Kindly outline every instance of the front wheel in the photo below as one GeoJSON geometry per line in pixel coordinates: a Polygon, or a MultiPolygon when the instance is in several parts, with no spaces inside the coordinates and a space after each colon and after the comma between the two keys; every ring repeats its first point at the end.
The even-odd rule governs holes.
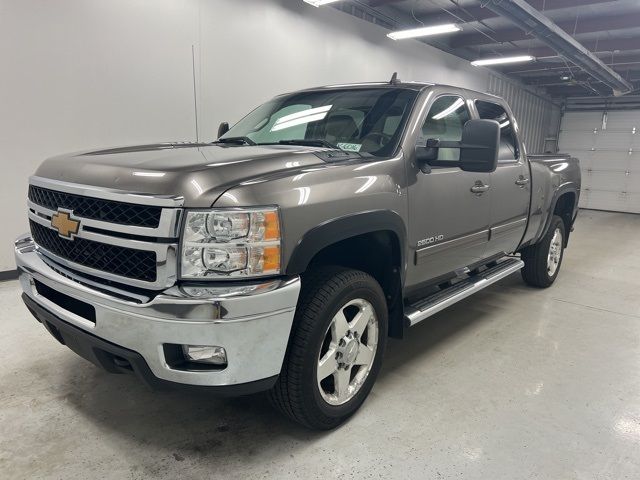
{"type": "Polygon", "coordinates": [[[364,272],[336,267],[329,267],[311,273],[305,278],[286,358],[278,381],[270,393],[271,402],[288,417],[310,428],[326,430],[338,426],[356,411],[364,401],[372,388],[380,368],[386,343],[388,317],[384,294],[379,284],[369,275],[364,272]]]}
{"type": "Polygon", "coordinates": [[[555,280],[559,272],[563,256],[565,241],[565,226],[563,220],[558,216],[553,216],[548,231],[539,243],[525,248],[522,252],[522,259],[525,265],[521,272],[526,283],[541,288],[549,287],[555,280]]]}

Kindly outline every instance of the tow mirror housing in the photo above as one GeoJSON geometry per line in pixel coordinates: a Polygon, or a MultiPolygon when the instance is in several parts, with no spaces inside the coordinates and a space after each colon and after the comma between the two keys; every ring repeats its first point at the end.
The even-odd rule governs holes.
{"type": "Polygon", "coordinates": [[[496,171],[500,138],[500,127],[498,122],[493,120],[474,119],[469,121],[464,125],[461,144],[460,159],[460,168],[465,171],[476,172],[491,172],[496,171]]]}
{"type": "Polygon", "coordinates": [[[461,170],[473,172],[492,172],[496,170],[500,138],[500,126],[495,120],[474,119],[466,122],[463,129],[461,141],[448,141],[431,138],[427,140],[426,146],[416,147],[416,160],[423,173],[430,173],[432,165],[438,165],[438,154],[439,148],[456,148],[461,150],[458,162],[448,161],[442,165],[451,166],[458,166],[461,170]]]}
{"type": "Polygon", "coordinates": [[[221,122],[218,129],[218,138],[222,137],[224,134],[228,132],[230,128],[228,122],[221,122]]]}

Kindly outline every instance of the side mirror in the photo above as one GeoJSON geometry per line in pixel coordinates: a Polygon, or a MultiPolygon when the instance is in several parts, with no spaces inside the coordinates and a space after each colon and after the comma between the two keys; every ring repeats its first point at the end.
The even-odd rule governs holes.
{"type": "Polygon", "coordinates": [[[429,173],[432,165],[438,164],[438,154],[439,148],[453,148],[460,149],[460,156],[457,162],[446,161],[447,166],[457,166],[464,171],[477,172],[492,172],[496,170],[500,138],[500,127],[497,121],[474,119],[466,122],[463,128],[461,141],[450,141],[435,139],[428,139],[425,147],[416,147],[416,159],[423,173],[429,173]]]}
{"type": "Polygon", "coordinates": [[[430,163],[437,160],[438,154],[438,150],[439,140],[429,139],[427,142],[426,146],[416,146],[415,153],[416,161],[420,169],[423,173],[431,173],[431,168],[430,163]]]}
{"type": "Polygon", "coordinates": [[[219,125],[218,132],[218,138],[222,137],[224,134],[228,132],[230,128],[228,122],[223,122],[219,125]]]}
{"type": "Polygon", "coordinates": [[[476,172],[491,172],[495,171],[497,167],[498,153],[500,141],[500,127],[498,122],[493,120],[473,119],[466,122],[463,129],[460,156],[460,168],[465,171],[476,172]]]}

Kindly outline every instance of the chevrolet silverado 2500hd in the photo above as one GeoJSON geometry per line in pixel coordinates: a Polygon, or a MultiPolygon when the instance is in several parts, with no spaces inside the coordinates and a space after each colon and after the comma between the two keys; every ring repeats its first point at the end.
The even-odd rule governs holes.
{"type": "Polygon", "coordinates": [[[153,386],[183,384],[234,395],[267,390],[276,408],[310,428],[331,429],[355,412],[370,392],[381,365],[387,337],[401,338],[409,328],[448,306],[519,270],[527,284],[546,288],[556,280],[576,215],[580,188],[578,161],[565,155],[528,156],[510,107],[498,97],[455,87],[394,81],[390,82],[316,88],[279,96],[252,111],[231,128],[222,123],[217,142],[196,144],[158,144],[75,153],[46,160],[30,180],[28,198],[30,233],[16,240],[15,251],[25,305],[58,341],[110,372],[131,372],[153,386]]]}

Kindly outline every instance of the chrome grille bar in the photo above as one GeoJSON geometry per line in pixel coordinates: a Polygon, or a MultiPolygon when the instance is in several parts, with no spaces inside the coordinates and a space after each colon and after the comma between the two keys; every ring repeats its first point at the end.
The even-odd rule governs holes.
{"type": "MultiPolygon", "coordinates": [[[[45,245],[37,245],[40,253],[66,268],[107,280],[140,288],[156,290],[163,289],[174,285],[177,279],[177,257],[178,241],[183,201],[182,197],[155,196],[80,185],[37,177],[30,177],[31,184],[45,189],[124,203],[158,206],[162,208],[158,227],[149,227],[133,225],[126,225],[81,216],[73,213],[73,219],[79,220],[80,226],[76,237],[94,242],[137,250],[154,252],[156,260],[156,273],[154,282],[126,277],[83,265],[62,257],[47,249],[45,245]]],[[[51,224],[51,218],[57,211],[29,200],[28,205],[29,210],[28,215],[30,220],[55,232],[51,224]]],[[[64,239],[63,241],[72,243],[74,240],[64,239]]]]}

